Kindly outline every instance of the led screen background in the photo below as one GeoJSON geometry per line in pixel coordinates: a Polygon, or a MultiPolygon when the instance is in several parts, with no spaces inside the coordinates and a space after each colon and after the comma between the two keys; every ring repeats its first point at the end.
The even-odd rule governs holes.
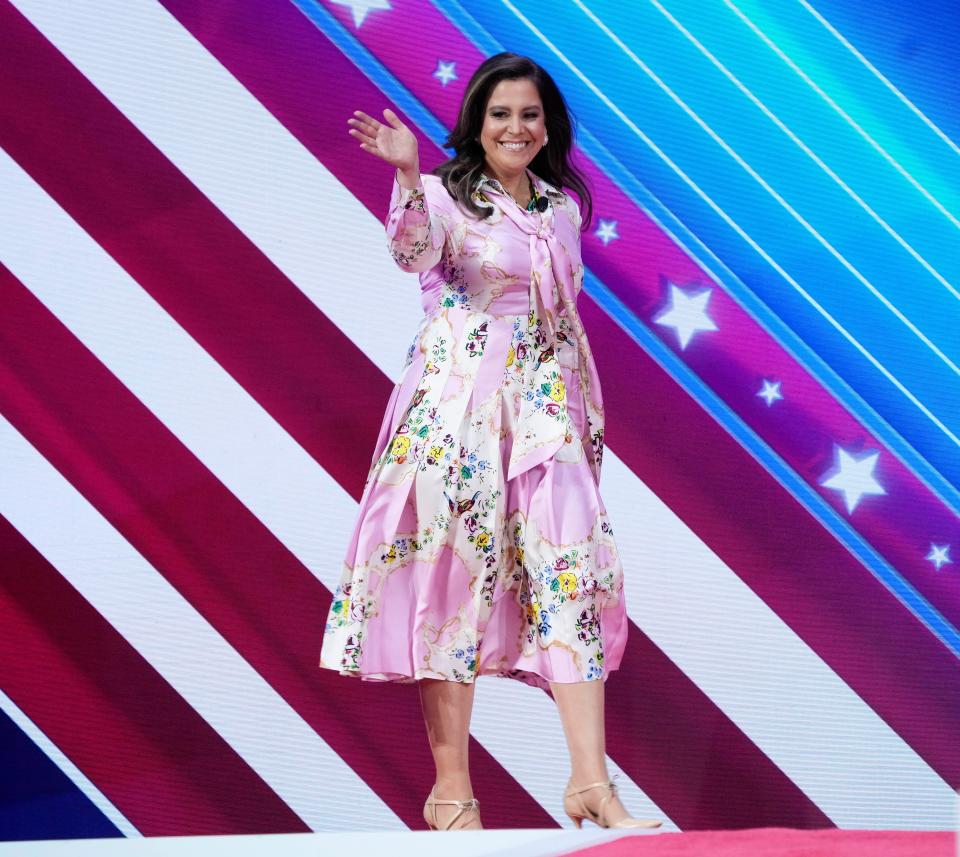
{"type": "MultiPolygon", "coordinates": [[[[316,668],[323,624],[386,403],[420,315],[416,279],[393,267],[382,238],[391,171],[359,151],[345,130],[350,111],[394,106],[418,132],[424,171],[438,164],[468,77],[483,57],[504,49],[532,55],[554,75],[579,121],[579,157],[594,190],[595,220],[582,239],[586,273],[580,307],[603,382],[608,434],[601,488],[623,554],[631,631],[625,663],[608,685],[608,759],[635,814],[665,818],[667,829],[797,826],[948,828],[960,777],[960,633],[960,324],[960,163],[955,20],[949,5],[775,0],[646,0],[634,3],[221,0],[52,3],[21,0],[0,5],[7,66],[2,86],[0,389],[0,731],[0,837],[260,832],[415,826],[432,777],[415,689],[350,681],[316,668]]],[[[472,727],[473,776],[487,826],[567,825],[559,798],[568,765],[551,699],[516,682],[481,680],[472,727]]]]}

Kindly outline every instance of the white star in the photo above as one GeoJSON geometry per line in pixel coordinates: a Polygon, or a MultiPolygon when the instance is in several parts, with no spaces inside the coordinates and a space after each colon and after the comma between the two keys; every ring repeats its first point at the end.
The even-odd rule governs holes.
{"type": "Polygon", "coordinates": [[[756,395],[764,399],[769,407],[776,401],[784,398],[780,391],[782,382],[778,381],[769,381],[764,378],[762,389],[756,395]]]}
{"type": "Polygon", "coordinates": [[[617,239],[620,237],[616,231],[617,221],[613,220],[608,221],[600,219],[600,224],[594,234],[603,241],[604,245],[607,246],[611,240],[617,239]]]}
{"type": "Polygon", "coordinates": [[[836,446],[836,466],[819,482],[822,486],[834,489],[843,493],[848,515],[852,513],[864,495],[880,495],[888,493],[874,478],[873,471],[880,453],[876,451],[864,454],[859,459],[841,448],[836,446]]]}
{"type": "Polygon", "coordinates": [[[361,26],[368,12],[379,10],[389,10],[391,7],[389,0],[333,0],[334,4],[351,7],[354,23],[357,28],[361,26]]]}
{"type": "Polygon", "coordinates": [[[445,87],[451,80],[458,80],[458,76],[455,72],[455,62],[445,62],[439,59],[437,68],[433,74],[433,76],[438,78],[445,87]]]}
{"type": "Polygon", "coordinates": [[[706,312],[706,307],[713,289],[707,289],[696,294],[692,294],[685,292],[670,282],[671,305],[653,319],[655,323],[675,328],[678,334],[681,349],[685,349],[696,332],[703,331],[712,331],[719,329],[706,312]]]}
{"type": "Polygon", "coordinates": [[[949,555],[950,544],[946,545],[938,546],[931,543],[931,548],[929,553],[925,558],[933,563],[938,571],[942,566],[953,562],[949,555]]]}

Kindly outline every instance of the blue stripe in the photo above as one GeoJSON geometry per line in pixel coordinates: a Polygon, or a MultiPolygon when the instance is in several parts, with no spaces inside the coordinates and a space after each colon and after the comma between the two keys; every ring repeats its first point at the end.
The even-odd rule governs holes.
{"type": "MultiPolygon", "coordinates": [[[[726,429],[752,455],[842,544],[863,562],[955,656],[960,657],[960,634],[821,497],[797,474],[710,388],[654,334],[590,271],[585,270],[585,287],[590,296],[646,351],[726,429]]],[[[378,62],[360,42],[326,13],[312,19],[323,32],[333,38],[323,27],[332,20],[339,35],[337,45],[365,74],[400,104],[417,99],[378,62]]],[[[422,105],[418,105],[418,111],[426,112],[422,105]]],[[[442,10],[449,13],[453,5],[442,10]]]]}
{"type": "MultiPolygon", "coordinates": [[[[647,215],[692,259],[732,296],[757,324],[775,338],[788,353],[875,436],[948,508],[960,517],[960,490],[952,484],[836,371],[765,303],[702,241],[629,171],[587,127],[581,124],[578,137],[579,146],[619,187],[630,200],[647,215]]],[[[490,54],[503,50],[503,46],[491,37],[456,0],[446,0],[441,4],[434,0],[434,5],[451,19],[482,52],[490,54]]]]}
{"type": "MultiPolygon", "coordinates": [[[[781,278],[709,204],[710,195],[722,200],[748,233],[753,233],[829,307],[922,401],[960,435],[960,379],[874,298],[855,299],[865,288],[750,177],[737,166],[661,92],[622,55],[617,59],[608,39],[592,25],[586,31],[560,9],[541,19],[544,26],[560,39],[575,58],[593,66],[604,60],[595,73],[598,83],[612,87],[620,106],[656,131],[658,139],[676,153],[703,188],[705,200],[606,109],[570,70],[554,61],[550,67],[582,119],[593,125],[615,157],[643,180],[665,207],[673,210],[725,260],[728,267],[746,283],[856,389],[858,393],[955,488],[960,487],[960,460],[955,443],[912,403],[811,304],[781,278]]],[[[470,8],[476,19],[487,24],[518,50],[543,54],[545,46],[516,18],[497,3],[470,8]]],[[[524,8],[539,8],[538,4],[526,2],[524,8]]]]}

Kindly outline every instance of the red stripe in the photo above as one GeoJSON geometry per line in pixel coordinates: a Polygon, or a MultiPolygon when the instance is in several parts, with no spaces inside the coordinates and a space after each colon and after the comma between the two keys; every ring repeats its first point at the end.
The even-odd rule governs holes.
{"type": "MultiPolygon", "coordinates": [[[[43,129],[60,144],[50,147],[28,113],[7,136],[7,149],[207,349],[283,423],[313,413],[316,401],[329,399],[330,380],[312,367],[338,366],[337,395],[372,438],[383,406],[362,408],[356,390],[372,378],[388,393],[390,383],[268,264],[130,125],[43,45],[31,44],[23,35],[27,50],[17,51],[21,74],[31,78],[15,91],[23,104],[58,104],[57,114],[44,114],[43,129]],[[287,375],[277,372],[274,358],[250,360],[245,338],[268,317],[283,331],[270,345],[283,354],[287,375]],[[75,175],[59,155],[59,146],[75,142],[84,148],[75,175]],[[115,226],[137,211],[138,240],[115,226]],[[203,246],[203,266],[192,267],[191,247],[203,246]],[[74,123],[79,123],[97,145],[84,146],[74,123]],[[309,344],[306,361],[299,343],[309,344]]],[[[296,628],[319,630],[328,598],[309,589],[298,565],[242,509],[185,456],[180,446],[125,400],[126,390],[111,391],[109,402],[92,405],[89,397],[68,404],[53,378],[50,401],[62,409],[116,414],[121,432],[90,425],[91,441],[110,454],[83,460],[69,455],[55,434],[43,446],[48,456],[61,460],[61,469],[217,627],[245,630],[228,637],[301,713],[317,703],[304,697],[302,673],[318,639],[290,638],[296,628]],[[135,472],[140,481],[122,501],[159,502],[188,485],[196,485],[174,511],[166,533],[149,521],[124,518],[113,505],[111,484],[128,479],[135,472]],[[231,534],[232,552],[209,544],[203,522],[215,520],[231,534]],[[234,566],[236,556],[244,556],[247,568],[270,569],[275,577],[238,574],[234,566]],[[175,545],[190,541],[208,552],[203,558],[182,556],[175,545]],[[87,468],[102,459],[115,461],[110,472],[87,474],[87,468]],[[242,619],[248,610],[257,610],[258,628],[247,630],[242,619]],[[170,462],[163,475],[151,472],[154,461],[170,462]]],[[[613,720],[610,740],[616,759],[633,776],[648,776],[643,788],[666,795],[665,810],[684,826],[729,826],[768,820],[796,825],[828,823],[820,812],[704,695],[635,629],[630,651],[641,660],[617,679],[623,693],[634,698],[648,693],[648,675],[672,689],[664,708],[644,723],[645,748],[634,750],[636,727],[613,720]],[[709,762],[728,792],[725,804],[698,801],[668,766],[647,764],[662,737],[675,754],[689,754],[691,771],[709,762]],[[723,753],[704,746],[702,735],[723,735],[723,753]]],[[[331,727],[332,707],[311,720],[382,796],[414,816],[409,785],[380,773],[391,753],[425,751],[423,742],[407,742],[399,733],[420,716],[405,689],[353,687],[339,679],[332,689],[339,703],[352,696],[362,713],[363,701],[410,705],[388,719],[365,716],[338,734],[331,727]]],[[[501,796],[485,815],[489,823],[529,824],[531,800],[500,772],[499,766],[479,755],[478,790],[501,796]]],[[[312,432],[310,452],[327,468],[343,434],[328,423],[312,432]]],[[[351,482],[360,486],[369,461],[370,445],[352,465],[351,482]]],[[[90,368],[92,389],[115,384],[98,366],[90,368]]],[[[36,319],[15,325],[8,335],[52,325],[36,319]]],[[[58,341],[51,331],[32,331],[24,350],[35,341],[58,341]]],[[[414,765],[404,759],[397,767],[429,771],[422,754],[414,765]]],[[[71,415],[70,425],[92,422],[90,412],[71,415]]],[[[64,343],[63,366],[77,362],[64,343]]],[[[42,428],[33,420],[28,428],[35,437],[42,428]]]]}
{"type": "Polygon", "coordinates": [[[0,518],[0,647],[0,685],[41,731],[69,758],[143,835],[161,835],[305,832],[308,828],[227,743],[226,743],[6,519],[0,518]]]}
{"type": "MultiPolygon", "coordinates": [[[[680,388],[586,296],[579,302],[601,373],[609,415],[608,440],[612,449],[941,776],[955,785],[960,784],[960,747],[942,723],[960,722],[960,676],[955,659],[862,564],[847,552],[787,491],[680,388]]],[[[355,169],[356,153],[342,123],[355,106],[382,106],[386,99],[299,11],[279,0],[261,0],[256,10],[234,0],[205,4],[203,15],[183,0],[163,0],[178,18],[280,121],[378,217],[383,216],[391,178],[389,169],[355,169]],[[315,92],[324,92],[322,109],[316,109],[315,92]]],[[[424,168],[445,157],[439,149],[420,139],[424,168]]],[[[590,265],[605,257],[595,244],[584,247],[590,265]]]]}
{"type": "MultiPolygon", "coordinates": [[[[8,35],[8,57],[17,74],[0,79],[0,102],[16,113],[0,127],[4,146],[215,358],[219,360],[356,499],[360,496],[379,422],[367,415],[382,412],[392,384],[8,3],[0,4],[0,24],[8,35]],[[346,434],[357,440],[354,446],[329,442],[346,434]],[[123,228],[132,218],[138,229],[123,228]]],[[[25,421],[22,428],[74,484],[254,666],[408,825],[422,826],[421,801],[432,784],[432,765],[426,743],[408,741],[409,724],[422,722],[416,689],[394,686],[374,688],[316,667],[330,593],[113,378],[11,280],[8,288],[26,318],[13,325],[13,309],[5,314],[3,327],[24,358],[50,385],[43,421],[38,422],[36,404],[5,395],[9,411],[25,421]],[[63,377],[49,371],[58,364],[90,375],[86,385],[63,385],[63,377]],[[129,508],[165,510],[164,518],[130,515],[129,508]],[[66,442],[65,429],[83,439],[82,449],[66,442]],[[29,351],[43,341],[48,357],[29,351]]],[[[550,827],[555,823],[484,748],[471,739],[474,780],[504,801],[484,814],[490,824],[550,827]]]]}

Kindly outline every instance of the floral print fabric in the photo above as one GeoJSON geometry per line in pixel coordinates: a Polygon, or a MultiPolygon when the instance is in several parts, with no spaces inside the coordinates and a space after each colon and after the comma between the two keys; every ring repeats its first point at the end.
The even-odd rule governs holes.
{"type": "Polygon", "coordinates": [[[620,664],[627,629],[619,555],[598,488],[603,445],[603,408],[594,361],[575,304],[582,282],[579,208],[570,197],[530,173],[538,193],[550,202],[546,212],[522,210],[494,179],[482,178],[473,199],[492,212],[480,220],[460,210],[437,176],[424,176],[417,188],[404,189],[395,181],[386,225],[389,250],[401,269],[420,273],[423,316],[386,410],[342,571],[325,628],[320,665],[369,679],[404,681],[431,678],[468,682],[483,674],[505,675],[533,684],[603,679],[620,664]]]}

